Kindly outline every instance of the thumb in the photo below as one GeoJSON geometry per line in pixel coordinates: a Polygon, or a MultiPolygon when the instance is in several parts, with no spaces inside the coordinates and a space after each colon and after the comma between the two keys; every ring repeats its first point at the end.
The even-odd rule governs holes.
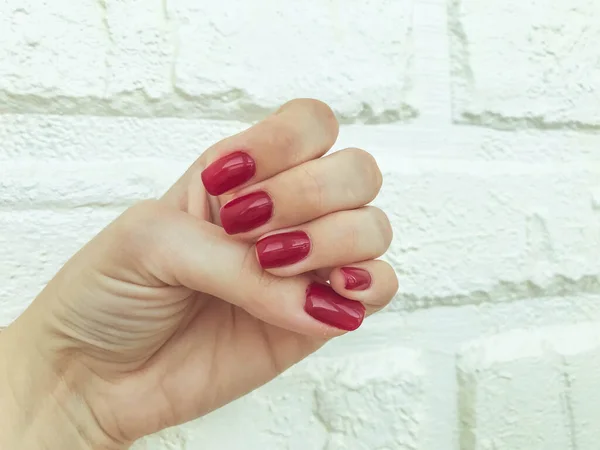
{"type": "Polygon", "coordinates": [[[305,335],[323,338],[335,337],[359,326],[366,314],[363,304],[343,298],[326,285],[314,286],[315,278],[305,274],[292,277],[281,278],[264,271],[256,258],[254,245],[232,239],[222,228],[174,208],[160,201],[145,201],[131,208],[113,224],[111,244],[103,247],[110,252],[104,258],[126,269],[126,273],[134,272],[138,278],[132,281],[156,286],[160,285],[181,286],[217,297],[241,308],[258,318],[272,325],[305,335]],[[345,329],[336,328],[319,321],[309,314],[306,307],[307,300],[324,308],[335,309],[348,316],[345,329]]]}

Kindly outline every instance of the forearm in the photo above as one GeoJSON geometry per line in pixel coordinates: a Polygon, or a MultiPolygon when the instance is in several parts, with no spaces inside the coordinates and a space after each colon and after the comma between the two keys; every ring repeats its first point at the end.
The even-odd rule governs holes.
{"type": "Polygon", "coordinates": [[[104,450],[112,449],[96,425],[92,411],[88,408],[86,403],[69,385],[68,377],[60,376],[50,367],[36,348],[30,335],[34,332],[16,323],[0,333],[0,448],[13,449],[44,450],[104,450]]]}

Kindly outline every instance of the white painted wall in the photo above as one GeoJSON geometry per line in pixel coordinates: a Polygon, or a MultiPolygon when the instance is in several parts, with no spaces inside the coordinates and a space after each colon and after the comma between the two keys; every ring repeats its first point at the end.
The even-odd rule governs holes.
{"type": "Polygon", "coordinates": [[[344,124],[337,147],[358,146],[375,153],[387,177],[379,203],[389,211],[397,234],[389,258],[396,266],[403,288],[391,307],[367,321],[360,331],[333,342],[312,358],[257,392],[199,421],[140,442],[137,449],[268,450],[597,450],[600,440],[600,46],[600,2],[596,0],[220,0],[2,0],[0,8],[0,326],[16,317],[65,260],[82,244],[131,203],[161,193],[210,143],[244,128],[286,100],[298,96],[315,96],[330,103],[344,124]]]}

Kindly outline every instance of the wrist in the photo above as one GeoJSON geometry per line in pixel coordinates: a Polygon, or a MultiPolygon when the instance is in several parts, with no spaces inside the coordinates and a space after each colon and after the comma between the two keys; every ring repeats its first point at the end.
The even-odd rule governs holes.
{"type": "Polygon", "coordinates": [[[71,366],[56,368],[55,363],[40,351],[35,335],[40,329],[27,323],[24,315],[0,334],[0,448],[18,448],[54,450],[72,449],[77,450],[121,450],[125,448],[108,439],[99,426],[92,411],[78,388],[86,383],[84,374],[71,366]]]}

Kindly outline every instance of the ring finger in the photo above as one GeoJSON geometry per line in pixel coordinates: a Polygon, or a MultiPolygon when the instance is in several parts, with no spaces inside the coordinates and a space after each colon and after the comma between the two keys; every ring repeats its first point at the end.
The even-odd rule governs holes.
{"type": "Polygon", "coordinates": [[[392,230],[388,218],[380,209],[373,207],[365,207],[358,209],[333,213],[291,230],[278,231],[262,238],[256,243],[256,254],[262,268],[277,276],[285,277],[296,275],[325,267],[339,267],[359,261],[374,259],[384,254],[390,245],[392,238],[392,230]]]}

